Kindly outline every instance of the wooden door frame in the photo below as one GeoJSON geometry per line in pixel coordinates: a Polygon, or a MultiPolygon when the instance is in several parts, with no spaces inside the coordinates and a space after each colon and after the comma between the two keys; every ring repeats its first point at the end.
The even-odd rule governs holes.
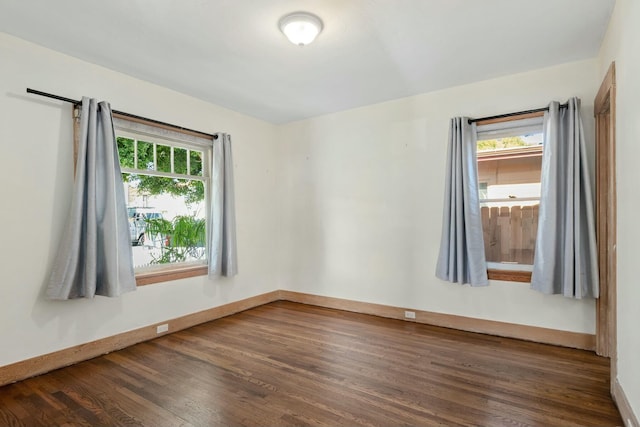
{"type": "Polygon", "coordinates": [[[594,101],[594,107],[596,140],[595,144],[596,154],[596,202],[598,257],[600,286],[600,295],[596,303],[596,350],[597,354],[611,358],[611,384],[615,382],[617,365],[616,350],[616,274],[617,270],[616,243],[616,154],[615,145],[616,105],[615,62],[612,62],[602,82],[594,101]]]}

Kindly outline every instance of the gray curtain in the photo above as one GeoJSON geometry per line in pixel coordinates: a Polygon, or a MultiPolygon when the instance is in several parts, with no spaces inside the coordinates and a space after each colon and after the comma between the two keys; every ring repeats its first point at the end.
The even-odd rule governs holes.
{"type": "Polygon", "coordinates": [[[535,252],[531,288],[547,294],[561,294],[572,298],[598,297],[599,293],[593,200],[591,189],[584,134],[580,112],[580,99],[571,98],[566,108],[560,108],[559,102],[552,102],[545,116],[544,127],[544,147],[542,163],[541,190],[538,231],[535,252]]]}
{"type": "Polygon", "coordinates": [[[91,298],[97,295],[115,297],[136,288],[124,192],[110,106],[106,103],[83,97],[80,120],[80,136],[78,148],[75,179],[71,208],[65,232],[60,243],[46,293],[49,299],[91,298]]]}
{"type": "Polygon", "coordinates": [[[451,119],[449,136],[442,231],[439,256],[435,275],[442,280],[475,286],[488,286],[487,269],[479,202],[476,153],[477,147],[476,124],[468,124],[468,119],[464,117],[451,119]]]}
{"type": "Polygon", "coordinates": [[[210,278],[225,276],[229,277],[238,274],[236,235],[235,212],[233,173],[233,162],[231,146],[231,137],[223,133],[218,133],[214,137],[211,164],[210,203],[210,211],[208,229],[207,259],[209,264],[208,273],[210,278]]]}

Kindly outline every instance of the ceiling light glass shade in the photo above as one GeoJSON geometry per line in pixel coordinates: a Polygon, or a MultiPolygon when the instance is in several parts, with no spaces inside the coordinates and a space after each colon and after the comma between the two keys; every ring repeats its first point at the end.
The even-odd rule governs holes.
{"type": "Polygon", "coordinates": [[[292,43],[302,46],[313,42],[322,29],[323,25],[322,21],[316,16],[309,13],[302,12],[298,12],[284,16],[280,21],[279,24],[280,29],[292,43]]]}

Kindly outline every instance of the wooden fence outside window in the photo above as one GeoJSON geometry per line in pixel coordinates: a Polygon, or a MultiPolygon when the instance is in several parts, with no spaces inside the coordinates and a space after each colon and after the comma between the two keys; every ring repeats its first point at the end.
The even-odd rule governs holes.
{"type": "Polygon", "coordinates": [[[486,258],[488,262],[506,262],[524,264],[533,264],[533,259],[537,232],[539,204],[526,206],[481,207],[481,211],[486,258]]]}

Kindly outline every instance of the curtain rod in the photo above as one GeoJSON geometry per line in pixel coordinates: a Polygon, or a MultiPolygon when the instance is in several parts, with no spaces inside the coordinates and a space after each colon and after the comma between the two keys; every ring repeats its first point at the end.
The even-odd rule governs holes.
{"type": "MultiPolygon", "coordinates": [[[[536,113],[544,111],[548,111],[549,107],[543,107],[536,109],[528,110],[517,112],[503,114],[473,119],[468,119],[468,123],[471,124],[475,122],[487,120],[497,119],[515,116],[519,115],[523,115],[532,113],[536,113]]],[[[558,105],[561,108],[566,108],[568,105],[568,103],[558,105]]]]}
{"type": "MultiPolygon", "coordinates": [[[[218,135],[211,134],[196,130],[187,128],[164,122],[120,111],[112,110],[112,113],[131,118],[147,121],[156,124],[170,127],[184,131],[192,132],[216,139],[218,138],[218,135]]],[[[74,106],[81,105],[82,101],[72,99],[44,92],[29,88],[27,88],[25,92],[37,95],[62,101],[73,104],[74,106]]]]}

